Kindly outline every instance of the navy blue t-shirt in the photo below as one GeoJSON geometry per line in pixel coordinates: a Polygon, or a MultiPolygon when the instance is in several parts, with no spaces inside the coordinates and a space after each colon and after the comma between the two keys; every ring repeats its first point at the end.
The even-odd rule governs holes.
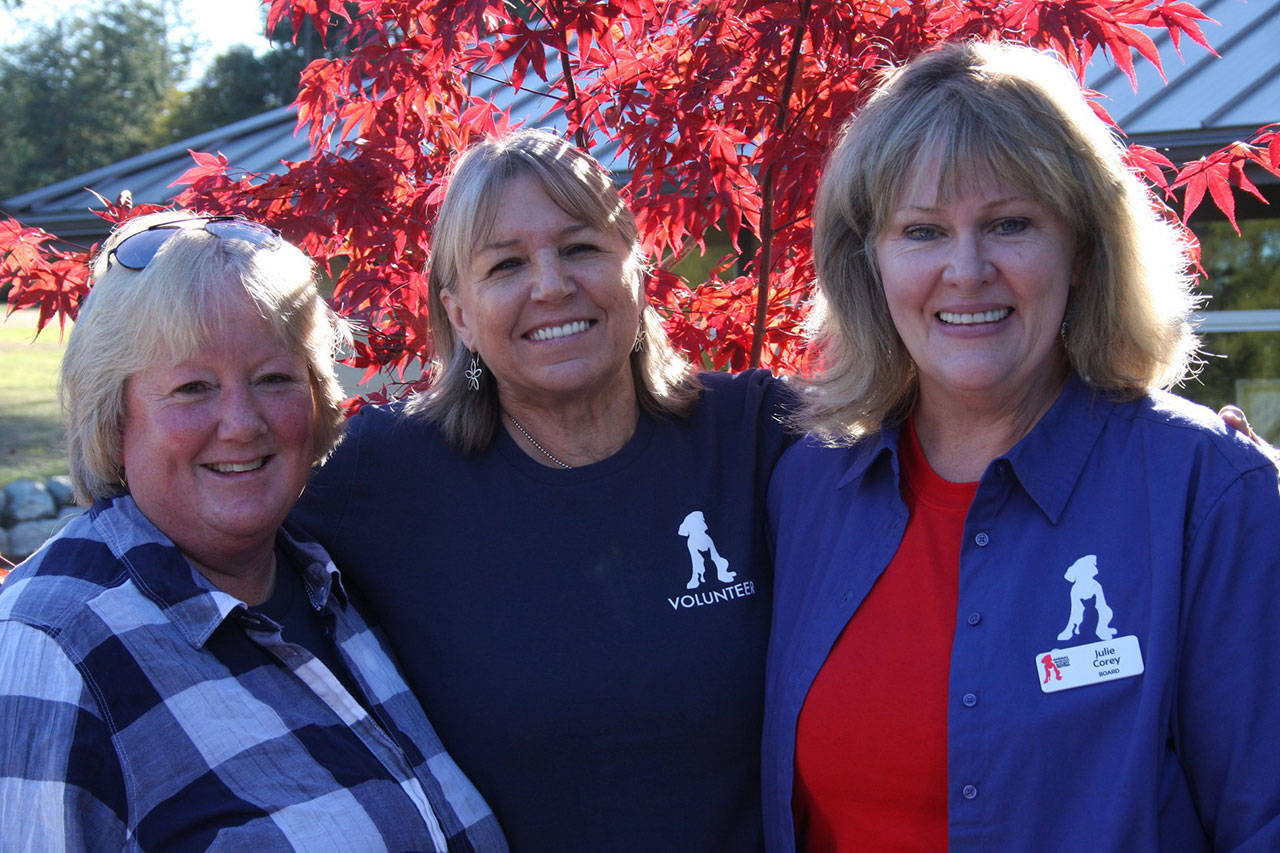
{"type": "Polygon", "coordinates": [[[788,438],[779,420],[790,395],[765,371],[703,375],[703,397],[689,419],[656,419],[642,413],[634,436],[618,453],[599,463],[569,470],[551,469],[527,456],[502,429],[486,452],[467,457],[447,445],[436,428],[393,407],[366,408],[350,423],[347,439],[309,487],[294,516],[324,544],[384,630],[445,745],[493,808],[515,850],[747,850],[762,846],[759,765],[764,661],[770,617],[772,572],[763,537],[765,487],[788,438]]]}

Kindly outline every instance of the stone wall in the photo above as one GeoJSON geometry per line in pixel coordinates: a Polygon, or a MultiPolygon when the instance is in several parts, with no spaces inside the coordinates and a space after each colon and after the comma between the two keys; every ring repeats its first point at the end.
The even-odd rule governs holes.
{"type": "Polygon", "coordinates": [[[0,492],[0,554],[13,563],[18,563],[39,548],[41,544],[66,524],[69,519],[83,512],[84,508],[77,506],[73,503],[69,476],[59,475],[43,480],[21,479],[5,485],[0,492]]]}

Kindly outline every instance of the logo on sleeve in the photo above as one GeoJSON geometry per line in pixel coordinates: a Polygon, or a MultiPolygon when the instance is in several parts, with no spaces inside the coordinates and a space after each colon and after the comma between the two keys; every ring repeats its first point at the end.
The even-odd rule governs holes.
{"type": "Polygon", "coordinates": [[[1100,580],[1097,555],[1085,555],[1071,564],[1062,577],[1071,584],[1069,591],[1069,616],[1066,626],[1057,636],[1058,641],[1069,641],[1078,636],[1090,603],[1096,614],[1096,642],[1038,653],[1035,657],[1037,679],[1043,692],[1048,693],[1139,675],[1145,670],[1137,636],[1133,635],[1117,637],[1111,622],[1115,615],[1108,602],[1100,580]]]}
{"type": "Polygon", "coordinates": [[[685,588],[696,592],[667,598],[673,609],[698,607],[753,595],[755,590],[753,581],[742,581],[735,583],[738,573],[730,570],[730,562],[720,554],[712,537],[702,510],[695,510],[688,513],[677,530],[679,536],[685,537],[690,560],[690,576],[685,588]],[[707,580],[708,561],[713,571],[715,580],[725,587],[715,588],[715,584],[707,580]],[[703,585],[710,585],[713,589],[697,592],[703,585]]]}

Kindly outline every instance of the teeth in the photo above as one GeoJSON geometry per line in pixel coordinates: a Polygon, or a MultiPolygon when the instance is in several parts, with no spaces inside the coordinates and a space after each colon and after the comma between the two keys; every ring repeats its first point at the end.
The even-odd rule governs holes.
{"type": "Polygon", "coordinates": [[[968,313],[938,312],[938,318],[946,324],[959,325],[965,325],[996,322],[1003,319],[1009,315],[1012,309],[1006,307],[982,312],[968,313]]]}
{"type": "Polygon", "coordinates": [[[586,331],[591,326],[590,321],[580,320],[557,326],[541,328],[529,333],[528,337],[534,341],[543,341],[562,337],[586,331]]]}
{"type": "Polygon", "coordinates": [[[264,466],[266,461],[265,457],[252,462],[244,463],[210,463],[207,467],[219,473],[240,473],[255,470],[264,466]]]}

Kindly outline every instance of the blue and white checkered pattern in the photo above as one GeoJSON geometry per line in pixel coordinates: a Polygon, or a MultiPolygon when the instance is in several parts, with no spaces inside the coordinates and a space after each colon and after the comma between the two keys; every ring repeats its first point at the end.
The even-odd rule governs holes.
{"type": "Polygon", "coordinates": [[[362,705],[309,651],[284,641],[277,625],[209,584],[125,496],[96,504],[12,573],[0,594],[0,850],[166,849],[305,850],[506,850],[506,842],[488,806],[450,758],[388,653],[386,644],[348,601],[333,563],[316,543],[282,531],[279,542],[302,572],[311,603],[334,616],[334,639],[365,699],[362,705]]]}

